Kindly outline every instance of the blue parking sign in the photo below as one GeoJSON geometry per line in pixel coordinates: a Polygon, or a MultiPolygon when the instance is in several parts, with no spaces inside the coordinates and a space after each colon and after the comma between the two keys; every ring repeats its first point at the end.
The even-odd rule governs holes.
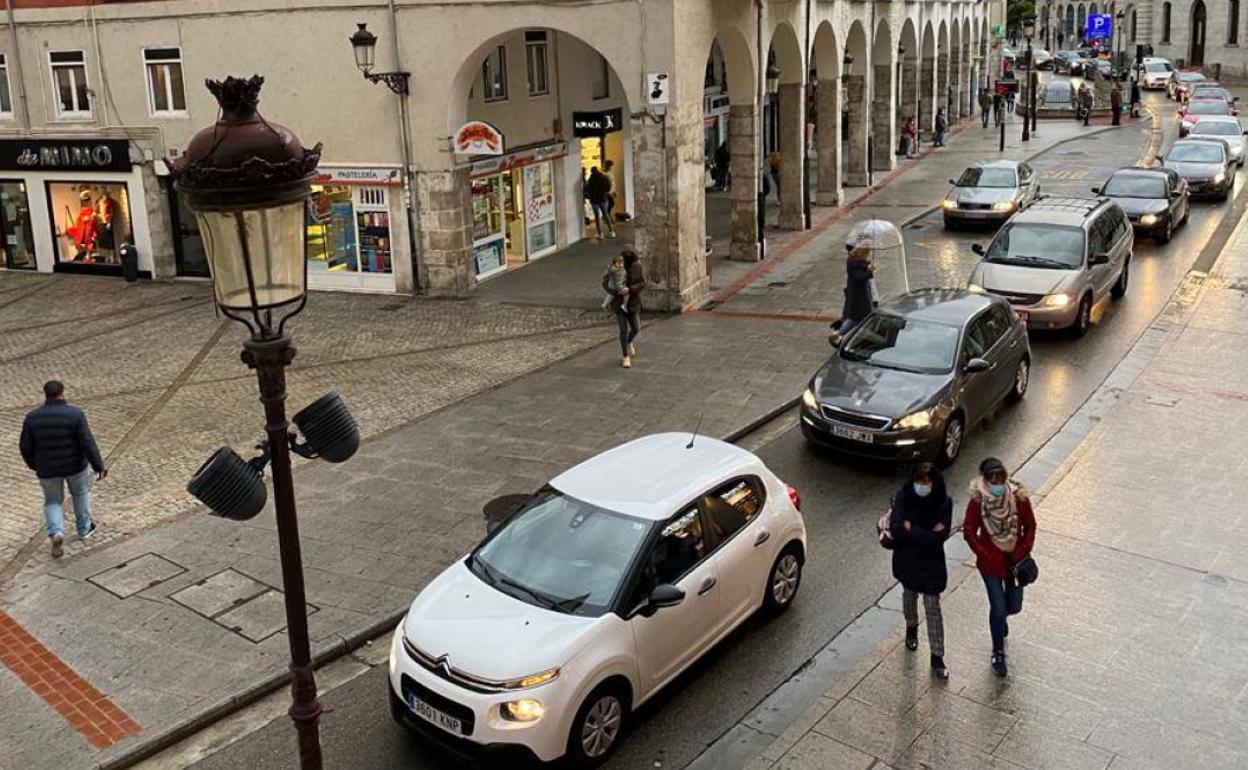
{"type": "Polygon", "coordinates": [[[1086,38],[1089,40],[1112,40],[1113,32],[1113,16],[1110,14],[1090,14],[1087,18],[1087,31],[1086,38]]]}

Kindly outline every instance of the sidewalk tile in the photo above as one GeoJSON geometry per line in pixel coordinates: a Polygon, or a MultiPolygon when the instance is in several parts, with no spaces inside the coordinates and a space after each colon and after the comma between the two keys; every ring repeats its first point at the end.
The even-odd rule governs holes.
{"type": "Polygon", "coordinates": [[[982,705],[962,696],[938,689],[934,689],[914,706],[914,719],[916,723],[928,725],[928,731],[976,748],[986,753],[991,753],[1018,720],[1014,715],[982,705]]]}
{"type": "Polygon", "coordinates": [[[926,660],[919,660],[902,646],[898,646],[871,671],[849,694],[853,698],[886,714],[897,716],[905,713],[932,687],[926,660]]]}
{"type": "Polygon", "coordinates": [[[867,770],[876,762],[874,757],[816,733],[808,733],[773,766],[774,770],[867,770]]]}
{"type": "Polygon", "coordinates": [[[912,709],[899,716],[889,716],[851,697],[845,697],[813,728],[815,732],[887,761],[896,760],[926,728],[929,724],[916,709],[912,709]]]}
{"type": "Polygon", "coordinates": [[[1105,770],[1114,758],[1113,753],[1061,734],[1040,728],[1026,721],[1019,721],[1009,732],[993,753],[997,756],[1035,770],[1105,770]]]}
{"type": "Polygon", "coordinates": [[[792,724],[760,755],[771,762],[777,760],[798,742],[818,722],[833,708],[834,701],[822,697],[797,720],[792,724]]]}
{"type": "Polygon", "coordinates": [[[936,726],[930,731],[924,733],[912,744],[894,764],[897,770],[1019,770],[1022,766],[991,755],[972,746],[960,742],[938,731],[936,726]]]}

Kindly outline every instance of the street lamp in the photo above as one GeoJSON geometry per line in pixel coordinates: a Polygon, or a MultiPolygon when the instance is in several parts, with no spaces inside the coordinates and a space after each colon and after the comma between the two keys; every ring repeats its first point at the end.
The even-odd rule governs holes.
{"type": "Polygon", "coordinates": [[[375,62],[376,36],[366,29],[366,23],[357,23],[357,31],[349,37],[352,46],[357,66],[368,81],[374,83],[382,82],[394,93],[404,95],[408,93],[408,83],[411,73],[402,71],[384,72],[372,72],[375,62]]]}
{"type": "Polygon", "coordinates": [[[897,50],[897,86],[898,98],[897,107],[904,109],[903,70],[903,59],[906,52],[906,48],[903,44],[899,44],[897,50]]]}
{"type": "Polygon", "coordinates": [[[358,430],[336,394],[328,395],[294,417],[309,442],[296,447],[285,413],[285,369],[296,353],[284,324],[304,308],[306,301],[305,207],[322,147],[305,148],[289,130],[256,113],[263,78],[257,75],[248,79],[228,78],[206,84],[220,105],[221,119],[197,133],[174,165],[175,188],[197,218],[211,272],[216,305],[224,315],[245,325],[250,332],[241,359],[257,373],[268,438],[261,456],[246,464],[228,448],[219,449],[195,475],[187,489],[219,515],[242,520],[258,514],[265,501],[258,474],[271,461],[276,519],[291,660],[293,702],[289,712],[297,730],[301,768],[317,770],[322,766],[318,721],[321,712],[311,663],[305,594],[289,451],[334,460],[347,459],[358,445],[358,430]]]}
{"type": "Polygon", "coordinates": [[[766,82],[766,91],[769,96],[777,96],[779,88],[779,81],[782,71],[774,62],[768,64],[765,72],[766,82]]]}
{"type": "Polygon", "coordinates": [[[1023,31],[1027,44],[1027,59],[1028,63],[1027,84],[1028,114],[1024,116],[1021,139],[1025,142],[1030,140],[1030,129],[1034,115],[1036,102],[1035,97],[1036,84],[1035,79],[1035,64],[1032,43],[1032,39],[1035,33],[1035,17],[1027,17],[1023,23],[1023,31]]]}
{"type": "Polygon", "coordinates": [[[1118,46],[1115,50],[1115,70],[1114,75],[1116,80],[1121,80],[1121,71],[1123,68],[1123,53],[1125,38],[1125,32],[1123,26],[1125,15],[1124,10],[1120,9],[1115,13],[1115,18],[1117,29],[1118,46]]]}

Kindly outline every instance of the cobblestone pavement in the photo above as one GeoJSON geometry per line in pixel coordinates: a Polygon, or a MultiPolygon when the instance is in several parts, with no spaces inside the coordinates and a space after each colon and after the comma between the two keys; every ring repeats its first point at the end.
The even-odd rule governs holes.
{"type": "MultiPolygon", "coordinates": [[[[882,618],[894,632],[802,713],[783,723],[771,718],[779,704],[763,704],[738,730],[760,730],[774,739],[753,761],[716,762],[716,768],[798,770],[808,768],[984,768],[1044,770],[1206,770],[1248,766],[1248,571],[1241,557],[1248,545],[1241,502],[1248,493],[1248,431],[1248,332],[1248,220],[1241,220],[1209,279],[1197,270],[1115,373],[1071,423],[1083,423],[1089,435],[1062,465],[1039,473],[1036,556],[1041,569],[1039,582],[1028,588],[1023,612],[1010,620],[1008,679],[996,679],[987,666],[990,650],[984,590],[960,537],[946,547],[958,570],[943,598],[947,662],[954,674],[946,684],[930,676],[924,632],[918,653],[906,651],[902,643],[899,591],[895,589],[862,617],[882,618]]],[[[835,640],[811,666],[835,665],[838,645],[854,645],[854,639],[835,640]]]]}
{"type": "MultiPolygon", "coordinates": [[[[5,373],[5,389],[0,395],[0,442],[12,460],[0,465],[0,484],[6,491],[0,513],[0,571],[41,531],[41,492],[15,451],[22,418],[41,399],[41,383],[54,378],[65,381],[69,400],[85,408],[111,474],[96,490],[94,504],[105,526],[101,540],[135,533],[191,509],[195,503],[183,489],[192,474],[216,447],[226,443],[245,455],[262,435],[263,422],[253,374],[239,360],[242,328],[215,315],[205,283],[126,285],[118,280],[0,273],[0,363],[5,373]]],[[[367,438],[611,338],[614,328],[604,314],[568,309],[326,293],[312,294],[308,311],[291,323],[299,351],[289,375],[290,403],[294,410],[332,388],[341,392],[367,438]]],[[[37,564],[46,560],[45,547],[32,551],[37,564]]]]}
{"type": "MultiPolygon", "coordinates": [[[[341,465],[305,464],[295,471],[312,638],[318,651],[340,649],[345,639],[397,615],[430,577],[464,552],[483,532],[481,505],[499,493],[531,490],[568,465],[635,435],[698,426],[707,435],[725,435],[793,401],[827,350],[822,326],[801,318],[760,319],[728,313],[696,313],[646,323],[635,368],[622,371],[612,344],[575,356],[614,336],[595,313],[582,310],[319,294],[293,328],[302,350],[290,375],[291,405],[305,403],[331,387],[340,389],[370,438],[351,461],[341,465]]],[[[22,727],[0,733],[0,767],[81,767],[111,759],[204,711],[230,703],[240,692],[286,670],[286,646],[272,510],[245,524],[178,512],[188,510],[182,487],[197,464],[222,442],[243,450],[259,436],[261,424],[252,376],[237,362],[239,329],[214,318],[203,285],[125,286],[117,282],[0,275],[0,320],[20,333],[2,343],[8,377],[0,441],[14,446],[18,421],[47,377],[66,379],[70,398],[86,407],[114,471],[98,490],[99,518],[118,536],[49,565],[40,540],[30,563],[0,595],[0,608],[108,697],[143,731],[101,753],[93,750],[15,679],[0,671],[0,721],[22,727]],[[55,348],[37,340],[40,326],[53,328],[55,348]]],[[[792,236],[764,266],[777,272],[825,258],[823,238],[836,241],[861,212],[822,215],[820,230],[792,236]]],[[[915,173],[878,193],[899,201],[933,199],[931,174],[915,173]]],[[[34,484],[11,462],[0,482],[24,496],[34,484]]],[[[29,535],[39,520],[34,498],[5,506],[3,517],[22,509],[29,535]]],[[[934,172],[948,177],[941,158],[960,146],[956,138],[948,151],[932,155],[934,172]]],[[[928,205],[896,203],[898,212],[928,205]]]]}

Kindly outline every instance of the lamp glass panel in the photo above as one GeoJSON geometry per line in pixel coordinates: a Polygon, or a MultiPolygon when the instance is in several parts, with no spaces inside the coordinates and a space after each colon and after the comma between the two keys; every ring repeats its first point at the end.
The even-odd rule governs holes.
{"type": "Polygon", "coordinates": [[[373,68],[375,61],[375,40],[373,44],[357,44],[353,45],[355,59],[358,67],[363,70],[369,70],[373,68]]]}
{"type": "Polygon", "coordinates": [[[236,212],[199,212],[198,218],[212,275],[217,302],[225,308],[242,312],[253,309],[246,262],[250,258],[256,308],[272,307],[297,300],[305,293],[304,202],[300,200],[277,207],[236,212]]]}

